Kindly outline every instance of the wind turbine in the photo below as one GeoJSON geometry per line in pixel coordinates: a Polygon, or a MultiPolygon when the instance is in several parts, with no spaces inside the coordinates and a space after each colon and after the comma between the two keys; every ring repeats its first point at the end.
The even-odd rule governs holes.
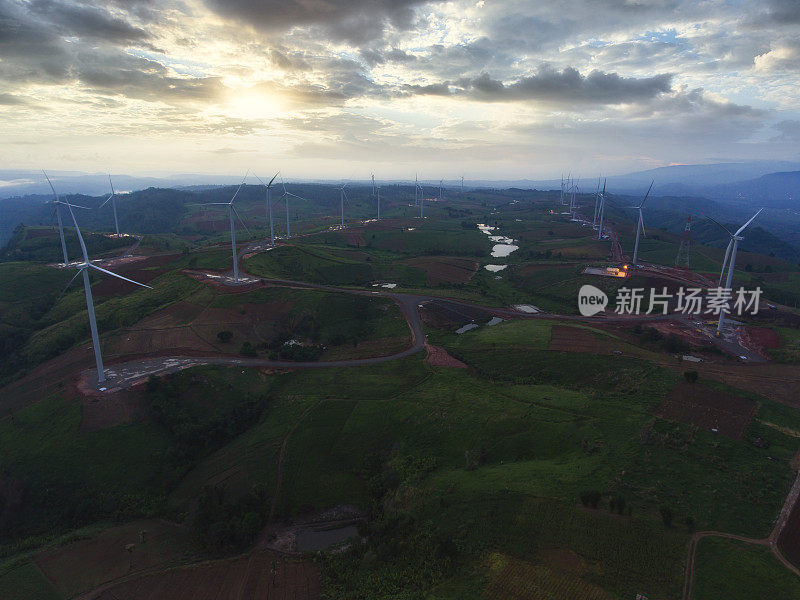
{"type": "Polygon", "coordinates": [[[443,181],[444,180],[440,179],[438,201],[442,201],[443,197],[443,181]]]}
{"type": "Polygon", "coordinates": [[[71,204],[66,203],[73,221],[75,227],[83,257],[83,263],[76,265],[78,270],[73,280],[78,274],[82,274],[93,345],[97,368],[98,383],[105,382],[105,377],[97,326],[89,277],[88,272],[90,268],[145,288],[152,289],[151,287],[134,281],[92,264],[89,260],[87,250],[76,220],[71,204]]]}
{"type": "Polygon", "coordinates": [[[638,212],[638,216],[635,245],[632,265],[634,270],[637,268],[637,259],[639,242],[640,232],[646,236],[643,220],[642,208],[648,197],[654,182],[651,181],[651,184],[642,202],[636,207],[630,207],[632,208],[636,208],[638,212]]]}
{"type": "Polygon", "coordinates": [[[341,218],[341,227],[344,227],[344,203],[346,196],[345,187],[348,185],[345,183],[339,188],[340,194],[341,218]]]}
{"type": "Polygon", "coordinates": [[[271,200],[271,189],[275,180],[279,174],[279,171],[273,177],[267,185],[256,174],[256,178],[264,185],[266,192],[267,217],[268,217],[270,229],[270,235],[271,245],[275,246],[275,240],[272,209],[271,200]]]}
{"type": "Polygon", "coordinates": [[[597,225],[598,208],[598,204],[600,193],[600,185],[601,179],[599,176],[595,197],[594,215],[593,222],[593,229],[595,229],[597,225]]]}
{"type": "Polygon", "coordinates": [[[380,188],[375,185],[375,179],[374,174],[371,174],[372,188],[372,194],[375,199],[376,197],[377,205],[377,220],[380,221],[380,191],[379,193],[380,188]]]}
{"type": "Polygon", "coordinates": [[[424,219],[424,191],[417,181],[416,186],[419,191],[419,201],[420,215],[420,219],[424,219]]]}
{"type": "Polygon", "coordinates": [[[289,196],[294,197],[301,200],[306,200],[302,197],[287,191],[282,176],[281,177],[281,184],[284,192],[281,196],[281,198],[285,199],[286,228],[287,233],[286,234],[287,240],[290,236],[290,227],[289,204],[289,196]]]}
{"type": "Polygon", "coordinates": [[[603,228],[604,214],[605,202],[605,198],[606,180],[604,179],[602,192],[600,196],[600,202],[599,215],[600,219],[598,233],[598,240],[602,240],[603,228]]]}
{"type": "Polygon", "coordinates": [[[233,264],[234,280],[237,284],[239,282],[238,265],[237,248],[236,244],[235,227],[234,215],[238,218],[246,230],[247,228],[237,211],[233,203],[240,191],[244,183],[249,172],[247,172],[230,201],[226,203],[225,202],[207,203],[204,205],[226,206],[228,209],[230,223],[231,233],[232,250],[233,264]]]}
{"type": "Polygon", "coordinates": [[[414,206],[417,207],[419,203],[418,192],[419,191],[418,174],[415,174],[415,175],[414,198],[415,202],[414,206]]]}
{"type": "Polygon", "coordinates": [[[462,174],[461,179],[461,193],[463,196],[464,190],[464,177],[462,174]]]}
{"type": "Polygon", "coordinates": [[[83,206],[72,205],[68,202],[61,201],[51,181],[44,170],[42,171],[50,186],[54,196],[54,201],[51,203],[55,205],[55,212],[56,212],[60,238],[64,262],[64,267],[68,266],[69,262],[66,245],[60,207],[63,206],[72,206],[83,209],[88,210],[88,208],[83,206]]]}
{"type": "MultiPolygon", "coordinates": [[[[739,242],[744,239],[740,234],[748,227],[763,210],[763,208],[757,211],[751,218],[734,233],[732,233],[725,227],[713,219],[709,219],[723,229],[730,236],[730,240],[724,260],[720,277],[720,281],[728,263],[728,269],[725,289],[731,290],[732,279],[734,270],[737,251],[739,242]],[[730,262],[727,262],[730,255],[730,262]]],[[[721,333],[724,321],[725,309],[720,311],[717,329],[717,336],[721,333]]]]}
{"type": "Polygon", "coordinates": [[[117,212],[115,202],[115,198],[116,194],[113,185],[110,174],[108,175],[109,182],[111,189],[111,195],[101,204],[99,208],[101,208],[111,201],[112,205],[113,212],[115,224],[116,234],[118,236],[120,235],[117,216],[117,212]]]}

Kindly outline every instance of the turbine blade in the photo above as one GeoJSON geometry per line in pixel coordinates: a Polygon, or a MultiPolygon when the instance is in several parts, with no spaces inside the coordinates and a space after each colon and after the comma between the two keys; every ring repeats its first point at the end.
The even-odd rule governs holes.
{"type": "Polygon", "coordinates": [[[277,172],[270,181],[268,185],[269,188],[270,186],[271,188],[272,184],[278,176],[280,172],[277,172]]]}
{"type": "Polygon", "coordinates": [[[738,229],[734,235],[739,235],[743,230],[749,226],[752,222],[763,210],[763,208],[761,208],[750,219],[743,225],[738,229]]]}
{"type": "Polygon", "coordinates": [[[231,207],[232,208],[234,213],[238,219],[249,235],[250,233],[249,229],[246,225],[236,209],[232,204],[231,207]]]}
{"type": "Polygon", "coordinates": [[[107,204],[114,196],[113,192],[112,194],[108,196],[108,198],[98,207],[101,208],[107,204]]]}
{"type": "Polygon", "coordinates": [[[654,179],[650,185],[646,194],[644,198],[640,204],[638,208],[642,208],[648,197],[654,183],[654,179]]]}
{"type": "Polygon", "coordinates": [[[44,170],[42,170],[43,173],[46,178],[48,183],[50,186],[54,196],[56,202],[60,202],[58,195],[51,181],[48,176],[44,170]]]}
{"type": "Polygon", "coordinates": [[[62,291],[59,295],[56,301],[56,302],[61,299],[67,290],[75,280],[81,272],[79,268],[70,280],[64,287],[62,291]]]}
{"type": "Polygon", "coordinates": [[[76,230],[77,235],[84,259],[85,264],[89,264],[88,253],[81,233],[76,220],[71,204],[67,203],[66,204],[68,208],[76,230]]]}
{"type": "Polygon", "coordinates": [[[239,185],[229,204],[231,204],[232,205],[237,196],[238,196],[239,192],[244,184],[246,179],[249,174],[249,170],[248,170],[245,175],[242,181],[239,185]]]}
{"type": "Polygon", "coordinates": [[[113,182],[112,182],[110,174],[109,173],[108,179],[109,177],[109,181],[111,188],[112,192],[112,196],[115,195],[115,191],[114,189],[113,182]]]}
{"type": "Polygon", "coordinates": [[[730,232],[727,228],[717,221],[710,217],[706,217],[706,218],[714,223],[724,230],[730,237],[734,237],[734,234],[730,232]]]}
{"type": "Polygon", "coordinates": [[[136,285],[150,289],[154,289],[151,286],[145,285],[117,274],[110,271],[97,266],[87,261],[87,265],[91,268],[104,273],[125,281],[132,283],[136,285]]]}

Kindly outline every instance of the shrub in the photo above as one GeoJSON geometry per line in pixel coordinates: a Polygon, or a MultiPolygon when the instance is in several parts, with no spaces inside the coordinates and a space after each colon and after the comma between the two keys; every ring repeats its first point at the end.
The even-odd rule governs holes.
{"type": "Polygon", "coordinates": [[[230,331],[224,330],[226,331],[221,331],[217,333],[217,338],[218,338],[220,342],[226,343],[230,342],[234,334],[230,331]]]}
{"type": "Polygon", "coordinates": [[[580,496],[580,500],[584,507],[589,507],[595,509],[598,507],[601,497],[601,493],[596,490],[590,490],[588,491],[581,492],[580,496]]]}
{"type": "Polygon", "coordinates": [[[245,341],[240,348],[239,353],[244,356],[254,357],[257,356],[257,351],[255,347],[249,341],[245,341]]]}
{"type": "Polygon", "coordinates": [[[684,377],[687,382],[692,384],[697,382],[698,381],[699,375],[698,371],[694,370],[690,371],[685,371],[684,373],[684,377]]]}
{"type": "Polygon", "coordinates": [[[673,518],[673,513],[671,509],[667,507],[661,507],[660,512],[663,524],[668,528],[672,526],[673,518]]]}

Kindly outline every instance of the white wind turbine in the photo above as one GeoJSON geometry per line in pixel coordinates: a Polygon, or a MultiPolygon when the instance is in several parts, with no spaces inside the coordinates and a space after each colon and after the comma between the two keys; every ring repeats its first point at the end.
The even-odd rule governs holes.
{"type": "Polygon", "coordinates": [[[72,209],[72,205],[65,203],[70,213],[75,227],[83,257],[83,262],[75,266],[78,270],[73,280],[80,274],[82,274],[93,345],[97,369],[98,384],[105,381],[104,369],[94,308],[90,282],[88,272],[90,268],[125,281],[150,289],[151,287],[134,281],[92,264],[89,260],[87,250],[72,209]]]}
{"type": "Polygon", "coordinates": [[[282,176],[281,177],[281,185],[283,189],[283,193],[280,198],[285,199],[286,234],[287,239],[291,236],[290,229],[289,196],[302,200],[305,200],[305,198],[287,191],[282,176]]]}
{"type": "Polygon", "coordinates": [[[419,191],[419,201],[420,215],[420,219],[424,219],[424,191],[421,185],[417,181],[416,187],[419,191]]]}
{"type": "Polygon", "coordinates": [[[107,199],[101,204],[99,208],[102,208],[111,200],[115,224],[116,234],[119,237],[120,233],[118,224],[117,211],[115,203],[115,198],[116,194],[113,185],[110,174],[108,175],[109,182],[111,189],[111,193],[107,199]]]}
{"type": "Polygon", "coordinates": [[[443,179],[440,179],[438,201],[442,201],[443,199],[443,179]]]}
{"type": "Polygon", "coordinates": [[[341,221],[340,223],[341,227],[344,227],[344,203],[346,196],[345,187],[348,185],[345,183],[339,188],[340,194],[341,221]]]}
{"type": "Polygon", "coordinates": [[[64,267],[68,266],[69,262],[66,245],[60,207],[63,206],[71,206],[83,209],[88,210],[88,207],[73,205],[68,202],[61,201],[51,181],[44,170],[42,171],[50,186],[54,196],[53,204],[55,205],[55,212],[56,212],[60,238],[64,262],[64,267]]]}
{"type": "Polygon", "coordinates": [[[632,265],[634,270],[637,268],[637,261],[640,233],[646,236],[643,218],[642,208],[648,197],[654,182],[652,182],[645,196],[639,205],[631,208],[636,208],[638,212],[638,216],[635,245],[632,265]]]}
{"type": "Polygon", "coordinates": [[[599,219],[598,240],[602,240],[603,230],[604,213],[605,205],[605,198],[606,180],[604,179],[602,192],[600,196],[599,219]]]}
{"type": "Polygon", "coordinates": [[[380,187],[375,186],[375,179],[374,174],[371,174],[372,188],[372,194],[375,199],[376,197],[377,205],[377,220],[380,221],[380,187]]]}
{"type": "Polygon", "coordinates": [[[249,173],[248,171],[229,202],[224,202],[206,203],[205,206],[224,206],[228,208],[231,232],[234,281],[239,283],[238,262],[235,229],[234,215],[238,218],[247,231],[246,225],[239,215],[233,203],[238,195],[249,173]]]}
{"type": "Polygon", "coordinates": [[[599,177],[595,197],[594,213],[593,224],[593,229],[596,229],[597,225],[598,209],[598,203],[600,195],[600,187],[601,177],[599,177]]]}
{"type": "Polygon", "coordinates": [[[274,228],[271,199],[271,189],[275,180],[279,176],[279,172],[266,184],[256,174],[256,178],[265,186],[267,216],[270,229],[270,237],[271,245],[274,246],[275,242],[274,228]]]}
{"type": "Polygon", "coordinates": [[[417,207],[419,203],[419,198],[418,194],[419,190],[418,175],[415,175],[414,194],[414,198],[415,202],[414,206],[417,207]]]}
{"type": "MultiPolygon", "coordinates": [[[[751,218],[734,233],[732,233],[725,227],[718,222],[709,217],[709,219],[720,227],[731,237],[725,255],[720,276],[720,284],[727,265],[728,271],[725,286],[726,289],[730,289],[731,287],[738,245],[743,238],[740,234],[744,231],[763,210],[763,208],[757,211],[751,218]]],[[[717,329],[718,336],[722,329],[724,321],[725,309],[720,311],[717,329]]]]}

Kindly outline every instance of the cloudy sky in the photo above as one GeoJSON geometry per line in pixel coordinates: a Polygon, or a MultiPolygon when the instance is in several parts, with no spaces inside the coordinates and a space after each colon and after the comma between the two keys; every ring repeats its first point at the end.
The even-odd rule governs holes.
{"type": "Polygon", "coordinates": [[[671,164],[762,158],[798,160],[800,151],[800,0],[490,0],[442,2],[403,0],[0,0],[0,159],[5,168],[41,168],[152,174],[188,172],[233,173],[250,168],[262,174],[279,169],[294,177],[366,177],[371,170],[381,177],[458,178],[559,177],[562,171],[613,174],[671,164]]]}

